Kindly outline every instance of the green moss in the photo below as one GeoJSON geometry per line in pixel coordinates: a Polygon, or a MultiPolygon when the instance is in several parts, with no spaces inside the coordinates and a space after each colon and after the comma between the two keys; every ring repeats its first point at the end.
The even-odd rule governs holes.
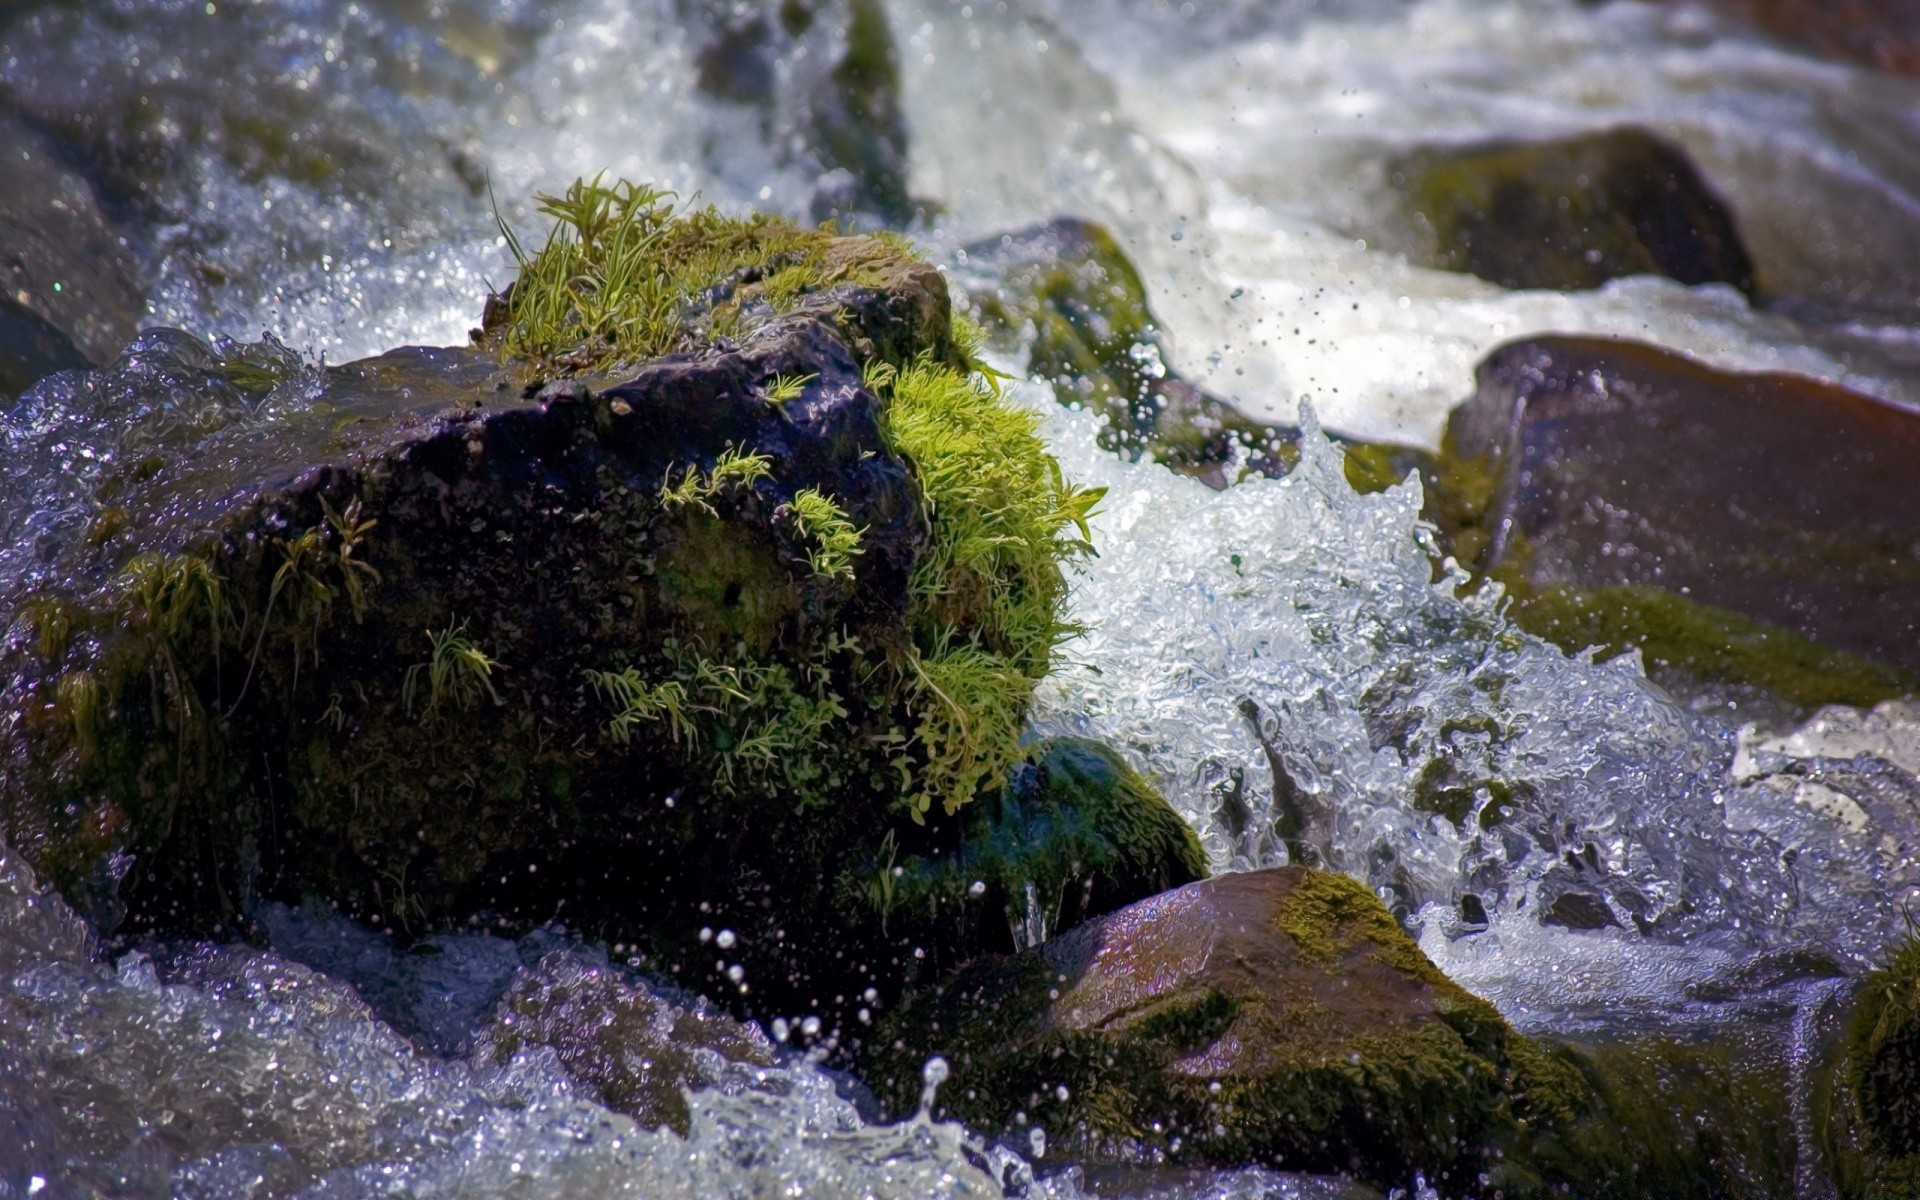
{"type": "Polygon", "coordinates": [[[1837,1062],[1821,1088],[1815,1117],[1823,1152],[1846,1200],[1902,1200],[1920,1193],[1920,936],[1910,936],[1889,955],[1885,964],[1862,980],[1837,1062]]]}
{"type": "Polygon", "coordinates": [[[911,578],[909,622],[917,640],[911,652],[919,736],[930,757],[925,777],[908,804],[917,820],[937,801],[953,813],[979,789],[998,787],[1019,751],[1018,735],[1034,685],[1048,670],[1055,647],[1075,631],[1064,615],[1067,584],[1062,566],[1091,550],[1087,522],[1104,491],[1069,484],[1037,435],[1038,415],[1007,401],[992,377],[977,372],[969,376],[924,358],[899,371],[892,380],[885,420],[889,442],[913,466],[933,538],[911,578]]]}
{"type": "Polygon", "coordinates": [[[518,265],[518,275],[489,324],[489,335],[506,355],[552,369],[579,370],[695,349],[713,338],[737,333],[743,312],[757,304],[785,312],[807,294],[842,281],[881,285],[883,268],[902,254],[898,244],[877,239],[840,239],[829,229],[804,229],[772,216],[727,218],[711,208],[678,210],[671,193],[623,181],[605,186],[598,177],[576,181],[563,196],[540,195],[538,210],[556,221],[540,249],[531,252],[504,221],[499,224],[518,265]]]}
{"type": "Polygon", "coordinates": [[[1521,628],[1567,649],[1600,648],[1602,659],[1638,647],[1650,667],[1667,668],[1697,680],[1760,686],[1798,705],[1840,704],[1866,706],[1920,690],[1920,681],[1890,665],[1836,650],[1794,632],[1651,585],[1527,587],[1517,571],[1496,572],[1512,598],[1508,613],[1521,628]]]}
{"type": "Polygon", "coordinates": [[[1009,929],[1023,929],[1032,914],[1051,936],[1099,915],[1207,876],[1207,859],[1193,830],[1163,796],[1110,748],[1086,739],[1058,736],[1033,745],[998,797],[973,805],[959,852],[933,861],[914,859],[886,889],[889,905],[920,916],[974,914],[962,941],[972,950],[1006,947],[1009,929]],[[1028,914],[1029,892],[1037,912],[1028,914]]]}
{"type": "Polygon", "coordinates": [[[1362,947],[1407,976],[1454,990],[1454,985],[1418,950],[1381,902],[1363,883],[1341,872],[1308,871],[1282,904],[1276,919],[1279,930],[1287,934],[1303,957],[1311,962],[1331,963],[1362,947]]]}
{"type": "Polygon", "coordinates": [[[503,702],[492,681],[493,671],[498,664],[467,636],[465,622],[460,622],[440,632],[426,631],[432,651],[427,661],[409,667],[402,686],[402,706],[410,714],[420,710],[427,717],[441,711],[443,705],[469,713],[485,695],[498,705],[503,702]],[[426,697],[423,707],[420,701],[421,680],[426,682],[426,697]]]}

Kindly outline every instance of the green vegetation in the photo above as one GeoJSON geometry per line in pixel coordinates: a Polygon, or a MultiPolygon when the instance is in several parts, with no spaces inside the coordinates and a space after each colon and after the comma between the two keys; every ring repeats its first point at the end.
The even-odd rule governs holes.
{"type": "Polygon", "coordinates": [[[1824,1087],[1816,1117],[1826,1157],[1846,1200],[1894,1200],[1920,1194],[1920,935],[1911,935],[1891,952],[1885,964],[1861,981],[1839,1062],[1824,1087]]]}
{"type": "Polygon", "coordinates": [[[716,513],[710,502],[714,497],[731,488],[746,488],[771,474],[772,459],[764,455],[745,453],[730,445],[716,460],[714,466],[703,475],[696,467],[688,467],[679,483],[670,485],[663,483],[660,490],[660,501],[669,509],[692,505],[712,515],[716,513]]]}
{"type": "Polygon", "coordinates": [[[806,385],[818,377],[815,372],[805,375],[782,374],[777,375],[765,385],[764,391],[769,402],[777,405],[786,403],[802,394],[806,385]]]}
{"type": "Polygon", "coordinates": [[[503,703],[491,680],[496,663],[466,636],[466,624],[462,622],[438,632],[427,631],[432,653],[429,660],[409,667],[403,681],[402,706],[409,714],[416,712],[419,695],[419,682],[423,676],[428,682],[428,696],[424,709],[426,716],[437,712],[443,703],[450,703],[463,712],[471,711],[485,694],[497,705],[503,703]]]}
{"type": "Polygon", "coordinates": [[[831,229],[804,229],[774,216],[725,217],[711,207],[679,209],[672,193],[623,181],[608,186],[600,177],[576,181],[562,196],[539,195],[538,211],[556,221],[542,246],[531,251],[502,218],[498,224],[518,267],[518,277],[502,298],[505,307],[488,331],[506,356],[557,369],[587,369],[690,349],[740,331],[743,312],[759,304],[784,313],[810,293],[840,281],[881,285],[883,267],[902,253],[898,243],[877,238],[839,239],[831,229]]]}
{"type": "Polygon", "coordinates": [[[1150,783],[1108,747],[1086,739],[1058,736],[1030,746],[1002,792],[971,805],[960,852],[933,860],[911,859],[896,881],[891,858],[883,854],[874,865],[888,903],[921,913],[972,914],[964,941],[975,950],[1004,946],[1007,933],[1027,919],[1028,893],[1050,935],[1142,899],[1208,876],[1207,859],[1192,828],[1150,783]]]}
{"type": "Polygon", "coordinates": [[[1007,402],[994,378],[979,372],[968,376],[923,358],[900,370],[891,382],[886,425],[891,444],[914,466],[934,540],[913,573],[909,619],[919,641],[912,652],[919,737],[931,760],[909,809],[918,821],[937,799],[950,814],[981,788],[996,788],[1019,753],[1018,734],[1034,684],[1047,672],[1054,647],[1076,631],[1064,618],[1066,582],[1061,565],[1092,551],[1087,522],[1105,491],[1069,485],[1037,435],[1038,416],[1007,402]]]}
{"type": "Polygon", "coordinates": [[[795,492],[792,504],[796,526],[814,544],[808,555],[816,576],[851,578],[853,574],[852,559],[861,549],[861,531],[854,528],[841,507],[817,489],[807,488],[795,492]]]}

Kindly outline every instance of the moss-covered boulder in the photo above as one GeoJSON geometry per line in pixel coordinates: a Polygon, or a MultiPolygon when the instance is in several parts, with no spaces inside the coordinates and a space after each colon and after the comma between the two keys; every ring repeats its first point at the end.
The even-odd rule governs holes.
{"type": "Polygon", "coordinates": [[[1539,142],[1499,142],[1423,150],[1394,163],[1390,171],[1418,225],[1431,235],[1434,265],[1475,274],[1505,287],[1568,290],[1596,287],[1613,278],[1644,273],[1664,275],[1686,284],[1727,283],[1751,294],[1754,288],[1753,267],[1730,211],[1680,147],[1644,129],[1628,127],[1539,142]]]}
{"type": "Polygon", "coordinates": [[[1056,736],[1034,745],[996,798],[979,800],[965,813],[962,841],[956,852],[908,860],[897,877],[889,872],[878,875],[891,919],[927,935],[918,940],[940,949],[952,963],[979,953],[1011,953],[1132,903],[1208,876],[1207,859],[1193,830],[1156,789],[1113,750],[1089,739],[1056,736]]]}
{"type": "Polygon", "coordinates": [[[1818,1130],[1824,1155],[1844,1200],[1893,1200],[1920,1195],[1920,939],[1910,939],[1890,956],[1885,966],[1867,976],[1858,989],[1838,1060],[1827,1069],[1816,1097],[1818,1130]]]}
{"type": "Polygon", "coordinates": [[[984,959],[914,997],[884,1023],[867,1063],[870,1081],[895,1111],[910,1111],[921,1093],[920,1066],[929,1052],[943,1055],[951,1069],[937,1106],[982,1129],[1042,1128],[1050,1145],[1082,1160],[1156,1155],[1187,1164],[1269,1164],[1300,1170],[1349,1173],[1385,1188],[1406,1187],[1418,1171],[1444,1195],[1461,1197],[1790,1195],[1790,1173],[1773,1160],[1782,1129],[1692,1113],[1725,1099],[1725,1075],[1686,1052],[1595,1056],[1521,1037],[1487,1004],[1452,983],[1427,960],[1365,886],[1340,874],[1282,868],[1219,877],[1175,890],[1097,920],[1016,957],[984,959]],[[1763,1181],[1759,1190],[1732,1191],[1742,1173],[1763,1181]]]}
{"type": "Polygon", "coordinates": [[[964,254],[970,311],[997,344],[1013,352],[1025,351],[1029,374],[1052,382],[1062,403],[1082,405],[1108,418],[1101,444],[1137,458],[1144,454],[1221,488],[1246,471],[1281,476],[1297,461],[1296,429],[1260,423],[1173,373],[1140,276],[1112,234],[1099,224],[1073,218],[1059,218],[968,245],[964,254]]]}
{"type": "Polygon", "coordinates": [[[275,347],[204,346],[180,334],[153,334],[111,370],[37,388],[6,430],[19,465],[48,488],[10,550],[0,744],[0,833],[108,923],[122,905],[131,928],[208,928],[244,919],[257,898],[320,893],[359,918],[415,932],[483,912],[622,934],[689,987],[824,1008],[911,971],[908,950],[886,936],[857,869],[889,837],[907,855],[958,841],[953,813],[1003,786],[1033,686],[1065,633],[1063,563],[1082,550],[1092,494],[1064,483],[1025,412],[1006,403],[954,345],[942,276],[894,242],[674,210],[657,192],[583,185],[546,203],[560,223],[490,310],[475,349],[404,352],[322,373],[275,347]],[[719,962],[697,932],[731,928],[741,948],[719,962]],[[61,472],[79,438],[94,438],[85,470],[61,472]]]}
{"type": "Polygon", "coordinates": [[[1913,690],[1920,667],[1920,579],[1911,550],[1920,538],[1920,496],[1906,467],[1920,451],[1920,416],[1905,408],[1803,377],[1723,372],[1660,348],[1631,342],[1545,337],[1502,346],[1480,364],[1477,393],[1451,416],[1430,504],[1459,559],[1510,587],[1519,623],[1566,646],[1640,647],[1651,665],[1688,677],[1758,685],[1796,702],[1866,704],[1913,690]]]}

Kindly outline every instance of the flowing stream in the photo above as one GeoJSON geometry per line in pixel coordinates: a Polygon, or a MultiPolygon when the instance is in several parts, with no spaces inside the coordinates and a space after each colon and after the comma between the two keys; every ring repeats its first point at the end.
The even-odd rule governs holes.
{"type": "MultiPolygon", "coordinates": [[[[1461,596],[1420,519],[1419,483],[1357,496],[1320,429],[1431,447],[1487,350],[1526,333],[1592,331],[1652,340],[1731,368],[1794,370],[1920,404],[1920,82],[1815,59],[1754,39],[1687,5],[1531,0],[887,0],[901,67],[913,236],[951,267],[976,239],[1065,213],[1108,223],[1140,267],[1178,370],[1260,417],[1306,425],[1300,468],[1223,491],[1098,450],[1094,418],[1056,407],[1043,383],[1020,383],[1071,477],[1110,488],[1074,609],[1089,631],[1043,687],[1036,727],[1100,735],[1152,774],[1198,830],[1217,869],[1285,859],[1221,817],[1228,792],[1262,825],[1277,760],[1333,816],[1329,854],[1402,911],[1437,964],[1528,1030],[1577,1034],[1632,1028],[1765,1029],[1801,1079],[1834,974],[1869,968],[1920,896],[1920,707],[1786,715],[1737,695],[1674,696],[1648,680],[1636,659],[1568,655],[1514,628],[1491,589],[1461,596]],[[1631,121],[1683,144],[1730,200],[1777,301],[1757,310],[1736,290],[1636,276],[1584,293],[1517,291],[1423,266],[1387,180],[1395,156],[1419,146],[1596,129],[1631,121]],[[1537,919],[1546,873],[1580,857],[1608,884],[1620,927],[1575,933],[1537,919]],[[1436,764],[1518,796],[1500,824],[1449,821],[1410,805],[1414,781],[1436,764]]],[[[704,46],[748,5],[640,0],[75,0],[0,27],[0,77],[18,110],[108,163],[151,279],[149,324],[285,347],[279,410],[310,402],[312,370],[407,344],[459,344],[512,266],[495,218],[537,229],[526,196],[602,170],[721,203],[813,217],[836,185],[809,147],[807,97],[846,22],[845,5],[773,45],[750,99],[703,87],[704,46]]],[[[850,1085],[797,1051],[773,1068],[714,1065],[685,1136],[649,1132],[583,1098],[549,1054],[484,1067],[462,1055],[474,1018],[544,947],[449,934],[432,960],[354,958],[358,930],[322,922],[269,951],[207,945],[99,962],[87,927],[0,852],[0,1196],[1076,1196],[1092,1183],[1051,1169],[1042,1145],[996,1148],[950,1123],[869,1124],[850,1085]],[[27,1130],[77,1165],[52,1173],[7,1146],[27,1130]]],[[[1,526],[13,534],[60,520],[58,482],[83,450],[58,424],[76,403],[127,419],[105,374],[92,390],[50,391],[6,420],[1,526]]],[[[1157,1197],[1316,1197],[1348,1194],[1337,1182],[1248,1170],[1138,1185],[1157,1197]]],[[[161,338],[133,368],[188,380],[205,348],[161,338]]],[[[608,949],[566,942],[559,952],[605,963],[608,949]]]]}

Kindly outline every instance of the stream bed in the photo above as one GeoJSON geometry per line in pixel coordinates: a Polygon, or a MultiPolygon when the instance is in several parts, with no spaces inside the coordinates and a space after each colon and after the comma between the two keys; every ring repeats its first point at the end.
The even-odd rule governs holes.
{"type": "MultiPolygon", "coordinates": [[[[528,197],[604,171],[743,211],[901,227],[959,282],[981,279],[967,247],[1063,213],[1104,223],[1141,271],[1170,368],[1262,421],[1301,425],[1299,466],[1223,489],[1100,449],[1101,423],[1002,357],[1069,478],[1108,489],[1071,608],[1084,628],[1037,696],[1034,731],[1100,737],[1153,779],[1196,831],[1215,871],[1275,865],[1287,849],[1244,831],[1273,822],[1276,764],[1331,817],[1325,856],[1387,900],[1434,963],[1525,1031],[1596,1042],[1650,1031],[1738,1043],[1795,1091],[1793,1175],[1765,1195],[1835,1195],[1815,1160],[1809,1074],[1834,1039],[1844,990],[1907,932],[1920,897],[1920,703],[1803,710],[1742,690],[1654,682],[1637,655],[1571,654],[1528,633],[1439,549],[1417,478],[1363,496],[1326,431],[1433,450],[1489,350],[1545,331],[1635,337],[1728,369],[1796,371],[1900,403],[1920,404],[1920,80],[1803,54],[1693,5],[1530,0],[888,0],[883,6],[822,3],[804,29],[765,4],[693,0],[75,0],[0,19],[0,90],[37,150],[84,167],[138,280],[142,326],[187,330],[139,342],[141,379],[189,378],[202,357],[246,344],[277,373],[270,400],[232,419],[234,444],[324,415],[325,369],[407,345],[460,345],[514,266],[502,228],[538,229],[528,197]],[[1646,126],[1687,150],[1736,211],[1767,297],[1638,274],[1586,290],[1512,289],[1433,265],[1393,188],[1394,165],[1418,149],[1621,126],[1646,126]],[[897,138],[857,177],[818,98],[840,45],[878,12],[898,55],[897,138]],[[1547,888],[1581,857],[1615,889],[1602,928],[1542,922],[1547,888]],[[1500,784],[1499,819],[1447,821],[1411,799],[1435,769],[1500,784]]],[[[1108,1196],[1240,1200],[1374,1195],[1343,1179],[1276,1172],[1083,1169],[1049,1157],[1044,1132],[1008,1143],[929,1117],[882,1123],[863,1089],[785,1025],[767,1031],[770,1065],[706,1061],[684,1133],[647,1130],[600,1105],[538,1047],[495,1062],[473,1053],[487,1015],[514,981],[542,971],[627,971],[625,951],[549,927],[518,937],[443,932],[407,949],[320,908],[272,910],[263,944],[109,942],[0,846],[0,1197],[1108,1196]]],[[[11,586],[46,566],[28,549],[65,519],[66,487],[126,424],[173,430],[101,371],[95,387],[43,387],[0,420],[0,567],[11,586]]],[[[216,420],[184,383],[178,420],[216,420]]],[[[1395,1196],[1444,1196],[1414,1177],[1395,1196]]]]}

